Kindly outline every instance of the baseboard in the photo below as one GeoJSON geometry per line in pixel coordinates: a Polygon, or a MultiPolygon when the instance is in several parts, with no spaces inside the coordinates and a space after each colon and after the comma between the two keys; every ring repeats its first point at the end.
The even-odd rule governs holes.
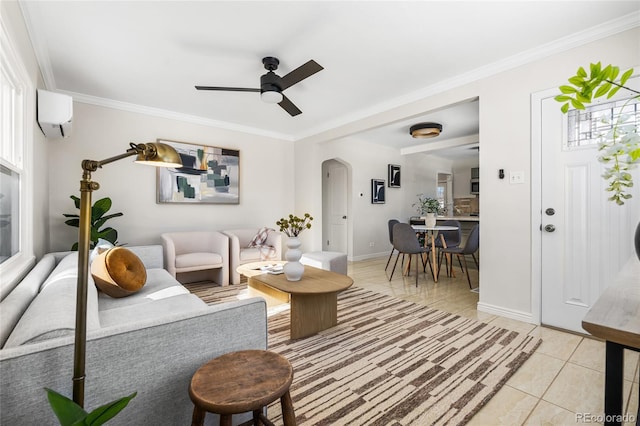
{"type": "Polygon", "coordinates": [[[500,316],[532,324],[539,325],[539,323],[534,319],[532,314],[524,312],[479,302],[477,305],[477,310],[482,312],[500,316]]]}
{"type": "Polygon", "coordinates": [[[351,261],[358,261],[371,259],[385,256],[389,257],[389,251],[381,253],[374,253],[356,256],[353,256],[347,260],[351,261]]]}

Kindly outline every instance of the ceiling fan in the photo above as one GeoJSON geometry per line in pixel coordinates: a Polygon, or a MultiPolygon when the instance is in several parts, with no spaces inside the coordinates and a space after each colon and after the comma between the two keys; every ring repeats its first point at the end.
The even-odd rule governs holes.
{"type": "Polygon", "coordinates": [[[277,103],[287,112],[292,116],[296,116],[302,112],[299,108],[288,99],[282,92],[286,89],[320,71],[324,68],[313,60],[311,60],[282,77],[278,76],[274,71],[278,69],[279,61],[276,57],[266,57],[262,59],[264,67],[268,72],[260,77],[260,88],[219,87],[213,86],[194,86],[198,90],[228,91],[251,92],[260,92],[262,100],[269,103],[277,103]]]}

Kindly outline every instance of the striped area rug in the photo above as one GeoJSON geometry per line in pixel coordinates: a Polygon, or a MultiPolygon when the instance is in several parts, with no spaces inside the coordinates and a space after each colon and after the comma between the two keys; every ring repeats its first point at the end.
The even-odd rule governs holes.
{"type": "MultiPolygon", "coordinates": [[[[288,357],[294,368],[294,379],[291,390],[298,425],[463,425],[486,403],[533,352],[540,343],[539,339],[360,288],[354,287],[340,294],[338,300],[338,325],[313,336],[293,341],[289,339],[289,310],[269,315],[269,349],[288,357]]],[[[187,287],[210,304],[232,300],[247,293],[245,285],[220,288],[197,284],[187,287]]],[[[277,402],[268,408],[269,418],[281,426],[280,406],[277,402]]]]}

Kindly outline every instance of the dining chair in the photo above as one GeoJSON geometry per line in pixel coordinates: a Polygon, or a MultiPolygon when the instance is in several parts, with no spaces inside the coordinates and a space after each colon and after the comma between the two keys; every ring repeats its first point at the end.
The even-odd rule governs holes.
{"type": "MultiPolygon", "coordinates": [[[[478,269],[479,269],[479,264],[475,255],[475,254],[479,248],[479,225],[476,224],[471,230],[464,247],[444,248],[441,250],[443,254],[455,254],[457,257],[462,271],[466,273],[467,280],[470,288],[473,289],[471,282],[466,259],[466,255],[471,255],[478,269]],[[462,261],[464,261],[464,268],[462,262],[462,261]]],[[[438,273],[439,275],[440,268],[438,268],[438,273]]],[[[439,264],[442,259],[440,258],[439,264]]]]}
{"type": "Polygon", "coordinates": [[[388,227],[389,241],[391,245],[392,243],[392,248],[386,265],[385,267],[385,271],[387,271],[391,259],[393,254],[396,249],[393,246],[393,228],[395,224],[399,223],[399,221],[395,219],[392,219],[388,221],[388,227]]]}
{"type": "Polygon", "coordinates": [[[439,234],[435,241],[435,246],[438,251],[437,253],[438,259],[438,263],[440,266],[442,259],[440,258],[444,255],[448,274],[449,276],[453,265],[449,263],[451,256],[445,256],[441,249],[444,247],[440,235],[443,237],[447,248],[455,248],[460,246],[462,239],[462,228],[460,222],[457,220],[447,220],[440,223],[440,225],[447,226],[453,226],[457,227],[457,230],[445,231],[439,231],[439,234]]]}
{"type": "Polygon", "coordinates": [[[433,268],[431,267],[431,263],[427,262],[429,256],[423,256],[430,254],[431,248],[420,245],[415,231],[409,224],[403,223],[396,223],[393,228],[393,246],[398,252],[389,281],[391,281],[400,256],[401,255],[409,255],[409,261],[411,260],[411,256],[415,254],[417,256],[416,263],[416,288],[418,284],[418,276],[419,272],[418,265],[418,258],[422,259],[423,272],[426,272],[426,263],[429,263],[433,275],[433,268]]]}

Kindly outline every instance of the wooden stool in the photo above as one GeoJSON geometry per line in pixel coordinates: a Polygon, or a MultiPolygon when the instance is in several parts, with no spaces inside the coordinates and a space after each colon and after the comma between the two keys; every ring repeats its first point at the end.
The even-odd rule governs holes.
{"type": "Polygon", "coordinates": [[[220,426],[231,426],[232,415],[250,411],[254,412],[252,421],[246,423],[257,425],[261,422],[267,425],[273,425],[263,414],[263,408],[280,397],[284,426],[296,426],[293,406],[289,391],[293,378],[293,368],[287,359],[273,352],[261,350],[246,350],[226,354],[211,360],[197,370],[192,378],[189,390],[190,397],[194,404],[192,425],[203,425],[206,412],[220,414],[220,426]]]}

